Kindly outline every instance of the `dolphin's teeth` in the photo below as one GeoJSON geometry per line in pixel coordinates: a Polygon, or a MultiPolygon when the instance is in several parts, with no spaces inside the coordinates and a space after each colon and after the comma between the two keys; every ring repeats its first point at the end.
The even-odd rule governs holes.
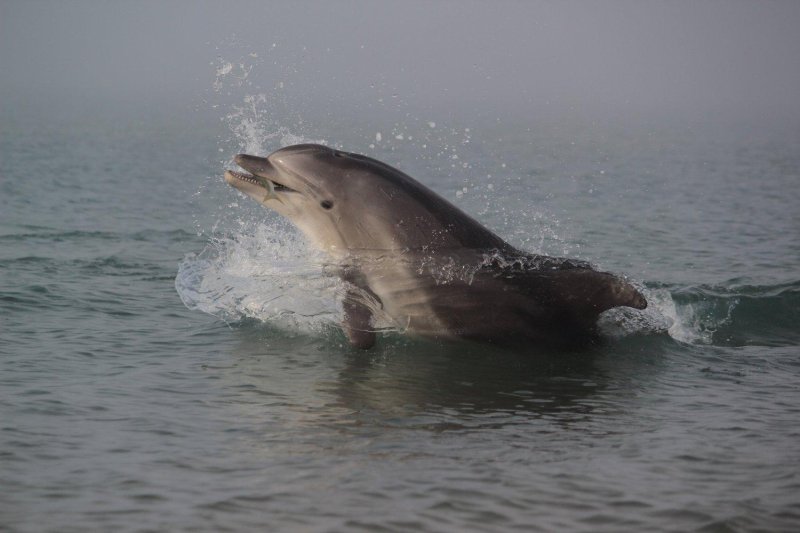
{"type": "Polygon", "coordinates": [[[230,170],[226,170],[226,176],[230,175],[232,177],[237,181],[250,183],[267,189],[267,194],[264,199],[265,200],[273,198],[281,200],[277,195],[276,192],[296,192],[291,188],[264,178],[260,178],[254,175],[230,170]]]}
{"type": "Polygon", "coordinates": [[[258,185],[260,185],[259,180],[254,176],[232,171],[227,171],[231,174],[238,180],[258,185]]]}

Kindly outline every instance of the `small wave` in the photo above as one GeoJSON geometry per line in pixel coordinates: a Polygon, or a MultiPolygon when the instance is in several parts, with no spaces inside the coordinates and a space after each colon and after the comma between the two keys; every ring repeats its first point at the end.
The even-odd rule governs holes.
{"type": "Polygon", "coordinates": [[[716,345],[735,346],[751,345],[772,346],[800,345],[800,331],[797,326],[800,321],[800,281],[764,286],[743,285],[701,286],[687,288],[676,292],[674,297],[678,305],[694,311],[699,324],[705,327],[711,343],[716,345]]]}
{"type": "Polygon", "coordinates": [[[125,276],[157,275],[165,272],[164,267],[154,262],[138,261],[131,258],[115,255],[76,259],[32,255],[5,259],[0,259],[0,267],[7,268],[21,268],[26,266],[40,269],[46,273],[66,272],[81,273],[88,275],[125,276]]]}
{"type": "Polygon", "coordinates": [[[639,311],[622,308],[610,310],[601,317],[600,325],[603,332],[611,337],[621,337],[633,334],[665,334],[682,343],[733,346],[755,345],[770,346],[800,345],[800,332],[797,327],[800,317],[800,281],[765,286],[741,285],[733,281],[719,285],[702,285],[686,287],[670,287],[660,286],[640,287],[649,303],[647,310],[639,311]]]}
{"type": "Polygon", "coordinates": [[[84,271],[91,273],[100,273],[114,275],[128,275],[137,271],[150,272],[164,268],[154,262],[144,261],[137,257],[115,255],[99,255],[95,257],[75,258],[44,255],[27,255],[0,259],[0,266],[10,268],[16,268],[28,265],[33,265],[39,268],[52,268],[61,270],[84,271]]]}
{"type": "Polygon", "coordinates": [[[117,240],[122,236],[117,233],[101,231],[86,231],[76,230],[64,231],[52,230],[48,228],[41,228],[41,230],[32,232],[28,231],[0,235],[0,242],[24,242],[33,239],[45,240],[51,242],[75,241],[92,239],[95,240],[117,240]]]}
{"type": "MultiPolygon", "coordinates": [[[[71,230],[63,231],[50,228],[40,227],[33,231],[24,231],[0,235],[0,243],[6,243],[25,242],[33,239],[50,242],[65,242],[99,240],[119,241],[130,239],[141,241],[149,241],[158,238],[164,238],[175,241],[181,241],[189,238],[193,238],[197,235],[181,229],[162,230],[156,229],[143,230],[130,233],[122,232],[71,230]]],[[[29,230],[33,228],[22,228],[29,230]]]]}

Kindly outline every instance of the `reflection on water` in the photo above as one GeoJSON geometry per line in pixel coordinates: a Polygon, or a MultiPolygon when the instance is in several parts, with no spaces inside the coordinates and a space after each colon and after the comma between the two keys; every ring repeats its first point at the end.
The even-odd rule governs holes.
{"type": "Polygon", "coordinates": [[[519,423],[521,419],[545,418],[553,422],[567,423],[577,415],[589,415],[593,409],[591,402],[583,402],[603,391],[606,377],[595,366],[591,357],[569,354],[552,357],[535,357],[507,352],[484,353],[471,346],[443,346],[409,342],[401,352],[392,346],[388,351],[396,353],[371,355],[362,353],[349,354],[334,384],[325,388],[336,394],[341,404],[359,413],[361,419],[380,425],[437,429],[476,429],[519,423]]]}
{"type": "MultiPolygon", "coordinates": [[[[710,503],[695,504],[681,496],[687,483],[706,495],[742,475],[756,476],[771,493],[781,493],[796,484],[768,464],[785,464],[787,457],[766,457],[759,450],[787,437],[760,433],[761,420],[736,421],[721,415],[731,403],[754,400],[738,378],[704,366],[703,352],[690,353],[667,336],[627,339],[582,353],[540,354],[515,353],[466,344],[439,344],[387,336],[373,352],[350,350],[341,332],[332,329],[327,336],[283,338],[279,330],[246,324],[234,330],[237,342],[213,370],[225,407],[215,415],[237,436],[232,441],[231,478],[223,480],[204,509],[233,511],[240,520],[263,513],[279,524],[298,527],[317,525],[320,517],[341,528],[440,530],[444,519],[449,526],[528,527],[533,523],[545,530],[581,527],[636,530],[659,524],[665,528],[725,527],[742,523],[738,514],[724,515],[710,503]],[[758,457],[760,468],[741,462],[741,456],[758,457]],[[714,379],[715,395],[707,394],[709,379],[714,379]],[[380,515],[365,514],[363,509],[380,509],[380,515]],[[676,426],[688,433],[675,436],[676,426]],[[738,462],[738,471],[727,467],[738,462]]],[[[776,504],[756,501],[743,515],[758,517],[781,528],[786,523],[772,514],[776,504]]],[[[745,488],[728,491],[731,502],[745,498],[745,488]]]]}
{"type": "MultiPolygon", "coordinates": [[[[255,512],[268,514],[278,523],[301,526],[307,513],[350,528],[348,517],[362,516],[365,508],[382,508],[382,515],[366,519],[362,527],[385,526],[394,529],[437,530],[437,520],[446,515],[453,524],[516,525],[530,524],[532,510],[557,504],[570,516],[603,514],[609,496],[599,479],[585,486],[577,507],[564,506],[576,489],[585,454],[596,447],[615,448],[629,429],[630,420],[648,432],[648,422],[634,413],[641,407],[628,378],[634,374],[640,387],[654,371],[635,343],[600,348],[588,353],[536,355],[503,351],[463,343],[444,345],[389,336],[372,352],[350,350],[341,332],[332,330],[327,337],[281,337],[278,330],[245,324],[234,331],[238,341],[216,368],[208,368],[224,398],[224,409],[216,413],[234,434],[232,462],[234,479],[224,480],[207,506],[209,510],[228,509],[243,517],[255,512]],[[403,505],[386,507],[389,500],[403,505]]],[[[626,499],[623,493],[611,499],[626,499]]]]}
{"type": "Polygon", "coordinates": [[[224,380],[240,381],[251,389],[253,398],[262,397],[266,408],[275,401],[294,406],[294,424],[326,426],[331,421],[336,427],[428,430],[432,431],[497,429],[508,425],[536,423],[539,428],[558,429],[597,423],[592,418],[606,416],[620,409],[631,409],[620,405],[631,399],[624,386],[626,378],[648,363],[626,354],[621,344],[610,347],[599,347],[590,352],[538,353],[521,353],[465,343],[439,343],[388,335],[375,350],[367,352],[350,349],[341,333],[332,328],[327,338],[299,336],[291,338],[268,337],[276,331],[247,326],[237,330],[240,342],[230,354],[234,364],[222,370],[224,380]],[[331,343],[340,343],[338,355],[329,349],[331,343]],[[283,346],[276,354],[276,342],[283,346]]]}

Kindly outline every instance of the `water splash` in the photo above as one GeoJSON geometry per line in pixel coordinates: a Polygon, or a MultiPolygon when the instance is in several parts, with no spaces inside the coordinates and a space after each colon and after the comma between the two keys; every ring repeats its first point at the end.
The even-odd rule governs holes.
{"type": "Polygon", "coordinates": [[[233,141],[238,151],[254,155],[265,156],[279,148],[295,144],[304,143],[329,144],[325,139],[310,139],[294,132],[288,128],[280,125],[272,119],[272,115],[270,111],[271,100],[270,95],[263,93],[244,96],[241,104],[233,106],[233,110],[225,116],[224,120],[233,136],[233,141]]]}
{"type": "MultiPolygon", "coordinates": [[[[325,256],[310,247],[296,229],[287,222],[265,210],[254,211],[251,216],[235,202],[220,202],[228,208],[221,210],[211,229],[209,242],[200,253],[187,255],[180,264],[175,283],[179,296],[188,308],[208,313],[228,322],[251,318],[291,331],[318,332],[339,321],[342,314],[336,296],[342,291],[340,279],[329,272],[325,256]]],[[[220,119],[227,127],[229,136],[219,139],[218,152],[231,155],[239,152],[264,156],[281,147],[306,142],[326,144],[324,140],[307,138],[279,123],[278,111],[283,104],[282,82],[271,91],[246,94],[249,88],[254,88],[248,77],[261,60],[259,55],[252,52],[235,60],[217,59],[212,87],[214,93],[227,95],[240,94],[240,99],[220,119]]],[[[234,164],[227,158],[221,162],[220,175],[211,178],[221,184],[222,168],[230,168],[234,164]]],[[[219,191],[229,196],[232,192],[226,187],[219,191]]]]}
{"type": "Polygon", "coordinates": [[[325,256],[308,245],[301,235],[280,223],[241,221],[239,231],[228,236],[215,237],[200,254],[190,254],[181,262],[175,283],[178,294],[188,308],[208,313],[228,322],[234,322],[246,318],[256,319],[290,331],[319,332],[339,322],[341,313],[336,297],[342,291],[340,279],[331,272],[325,256]]]}
{"type": "Polygon", "coordinates": [[[715,344],[715,332],[731,323],[732,315],[740,300],[735,296],[726,298],[706,298],[702,297],[685,299],[679,297],[680,291],[671,291],[664,287],[650,288],[638,284],[637,287],[649,302],[646,310],[635,310],[623,307],[612,309],[602,314],[598,323],[602,332],[609,337],[618,338],[636,334],[666,334],[677,341],[688,344],[715,344]]]}

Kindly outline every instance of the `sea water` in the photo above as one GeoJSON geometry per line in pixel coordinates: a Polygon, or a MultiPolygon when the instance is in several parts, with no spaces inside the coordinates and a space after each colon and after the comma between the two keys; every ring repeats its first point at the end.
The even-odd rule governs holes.
{"type": "Polygon", "coordinates": [[[490,531],[797,530],[800,517],[800,133],[798,124],[691,118],[493,117],[408,111],[388,122],[376,112],[315,113],[277,118],[270,114],[270,95],[244,93],[228,106],[53,101],[47,108],[25,105],[3,107],[0,170],[0,529],[27,531],[139,530],[490,531]],[[507,352],[480,345],[426,342],[385,331],[372,351],[352,350],[338,327],[340,283],[326,261],[291,225],[224,184],[221,174],[239,150],[261,155],[295,142],[320,142],[380,159],[412,175],[521,249],[591,261],[600,269],[620,273],[642,288],[651,306],[644,312],[617,310],[603,316],[604,344],[580,353],[507,352]]]}

